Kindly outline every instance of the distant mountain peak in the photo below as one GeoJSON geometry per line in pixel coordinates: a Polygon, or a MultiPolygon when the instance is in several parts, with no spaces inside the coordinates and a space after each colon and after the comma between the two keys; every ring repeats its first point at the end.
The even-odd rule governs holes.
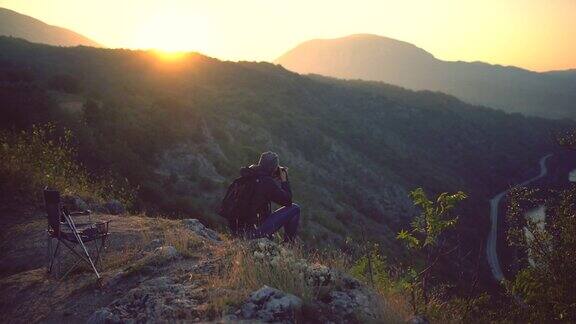
{"type": "Polygon", "coordinates": [[[288,51],[274,62],[288,69],[303,74],[316,74],[347,79],[359,79],[385,82],[416,90],[426,90],[439,91],[454,95],[470,103],[494,107],[511,112],[517,112],[551,118],[576,118],[574,111],[576,76],[573,71],[560,71],[545,73],[539,73],[512,66],[495,65],[482,62],[446,61],[437,59],[430,53],[410,43],[374,34],[355,34],[331,39],[317,39],[305,42],[288,51]]]}
{"type": "Polygon", "coordinates": [[[69,46],[76,46],[81,45],[95,47],[100,47],[100,45],[94,41],[71,30],[47,24],[37,19],[6,8],[0,8],[0,35],[22,38],[32,42],[50,44],[48,45],[69,46]]]}
{"type": "Polygon", "coordinates": [[[300,52],[312,49],[317,52],[338,52],[339,54],[350,53],[354,53],[359,55],[354,55],[356,59],[368,59],[362,56],[362,52],[372,55],[372,53],[380,55],[387,54],[389,59],[401,60],[405,57],[411,57],[430,61],[435,60],[434,56],[430,53],[410,43],[387,37],[373,34],[363,33],[358,33],[338,38],[328,39],[315,39],[302,43],[276,60],[276,63],[282,64],[293,59],[302,60],[305,58],[296,58],[300,52]]]}

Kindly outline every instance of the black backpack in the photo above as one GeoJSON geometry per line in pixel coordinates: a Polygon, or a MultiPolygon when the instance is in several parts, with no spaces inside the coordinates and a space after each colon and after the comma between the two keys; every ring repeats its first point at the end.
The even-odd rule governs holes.
{"type": "Polygon", "coordinates": [[[228,220],[229,226],[232,232],[236,234],[239,229],[253,213],[252,199],[254,195],[257,179],[255,176],[244,176],[236,179],[230,184],[222,201],[218,214],[228,220]]]}

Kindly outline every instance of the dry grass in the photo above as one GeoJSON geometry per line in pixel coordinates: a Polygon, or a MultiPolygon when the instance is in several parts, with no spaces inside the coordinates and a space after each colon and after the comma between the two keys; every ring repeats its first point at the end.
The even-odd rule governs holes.
{"type": "Polygon", "coordinates": [[[281,260],[273,264],[258,259],[251,253],[245,242],[235,241],[227,241],[220,251],[220,268],[217,275],[211,275],[207,280],[210,287],[210,304],[208,308],[208,316],[212,318],[220,316],[234,306],[238,305],[246,299],[250,293],[266,285],[300,297],[305,303],[313,300],[318,295],[318,289],[307,285],[302,273],[286,262],[281,260]]]}
{"type": "Polygon", "coordinates": [[[347,254],[342,253],[342,251],[334,249],[335,250],[314,251],[304,252],[301,247],[298,250],[301,255],[305,255],[307,260],[311,260],[312,263],[322,264],[330,268],[346,273],[348,273],[350,268],[351,268],[352,262],[350,258],[347,254]]]}
{"type": "Polygon", "coordinates": [[[204,245],[204,243],[202,239],[187,229],[182,227],[178,227],[174,228],[169,228],[163,233],[165,245],[169,245],[174,247],[181,255],[185,257],[189,257],[193,256],[198,249],[204,245]]]}
{"type": "Polygon", "coordinates": [[[167,246],[172,246],[184,257],[190,257],[197,253],[198,249],[204,246],[205,242],[194,233],[182,226],[179,221],[162,218],[155,218],[136,216],[130,216],[129,220],[122,224],[115,224],[123,231],[130,231],[132,238],[115,244],[116,246],[108,250],[105,256],[103,265],[105,270],[111,270],[126,267],[127,265],[130,270],[134,271],[150,262],[154,261],[150,256],[147,247],[153,240],[158,239],[162,240],[162,245],[167,246]],[[137,231],[132,230],[138,227],[137,231]]]}
{"type": "MultiPolygon", "coordinates": [[[[276,263],[263,262],[252,254],[246,244],[236,241],[231,241],[221,250],[221,268],[217,275],[213,274],[207,279],[209,287],[209,304],[206,316],[212,319],[217,318],[232,310],[246,300],[249,294],[265,285],[276,288],[299,297],[303,300],[305,305],[310,305],[312,301],[322,299],[322,295],[335,288],[339,283],[334,281],[330,286],[319,287],[307,284],[302,272],[281,259],[276,263]]],[[[409,314],[401,310],[407,305],[401,295],[394,296],[390,295],[375,294],[378,298],[373,299],[370,307],[375,314],[376,318],[360,318],[361,322],[386,323],[404,323],[409,314]]],[[[338,258],[336,254],[307,253],[300,246],[296,246],[291,249],[295,259],[306,259],[309,264],[317,263],[341,269],[346,269],[348,261],[338,258]]]]}
{"type": "Polygon", "coordinates": [[[245,249],[241,249],[236,254],[232,264],[228,280],[235,287],[246,287],[251,290],[255,290],[265,285],[267,285],[295,295],[301,298],[305,301],[311,301],[316,295],[315,290],[307,284],[302,272],[295,268],[292,263],[282,258],[275,263],[271,263],[263,262],[256,258],[245,249]]]}
{"type": "MultiPolygon", "coordinates": [[[[300,245],[290,247],[291,258],[276,258],[277,262],[264,261],[253,254],[248,242],[229,239],[224,239],[222,244],[210,247],[210,251],[214,254],[216,269],[204,274],[196,273],[193,280],[199,280],[206,283],[208,304],[204,309],[204,318],[216,319],[229,312],[245,301],[250,293],[266,285],[300,297],[308,305],[315,300],[321,299],[323,294],[336,287],[340,283],[334,282],[328,287],[319,287],[307,284],[302,271],[293,265],[294,260],[304,259],[309,264],[321,264],[345,272],[350,268],[350,260],[342,257],[341,253],[307,251],[300,245]]],[[[106,269],[119,268],[129,264],[128,272],[135,271],[151,262],[144,251],[146,245],[156,238],[164,239],[163,245],[173,246],[183,257],[190,257],[201,248],[207,247],[202,239],[185,228],[174,220],[158,219],[135,219],[122,226],[126,227],[136,222],[147,231],[140,231],[138,239],[134,240],[112,253],[106,260],[106,269]]],[[[410,316],[409,304],[402,293],[378,292],[379,298],[374,299],[371,308],[376,315],[376,323],[400,323],[410,316]]],[[[364,322],[374,322],[373,318],[360,320],[364,322]]]]}
{"type": "Polygon", "coordinates": [[[406,293],[396,292],[385,292],[377,291],[379,298],[375,303],[378,307],[374,308],[377,312],[377,318],[382,320],[385,323],[404,323],[413,315],[411,307],[406,293]]]}
{"type": "Polygon", "coordinates": [[[153,240],[153,236],[147,231],[142,231],[139,238],[128,243],[114,250],[110,249],[104,255],[102,261],[102,265],[104,270],[111,270],[120,268],[124,267],[128,264],[130,264],[142,256],[145,246],[153,240]]]}
{"type": "Polygon", "coordinates": [[[104,255],[103,260],[103,270],[110,270],[122,268],[128,265],[133,266],[137,264],[139,260],[146,256],[147,252],[146,249],[153,240],[160,239],[163,241],[162,245],[172,245],[184,256],[190,256],[192,248],[197,246],[202,243],[198,237],[185,228],[182,228],[178,221],[161,218],[154,218],[143,215],[132,215],[111,223],[112,229],[112,236],[115,237],[114,232],[119,232],[123,233],[121,240],[114,242],[110,242],[110,246],[104,255]]]}
{"type": "MultiPolygon", "coordinates": [[[[403,323],[412,316],[412,310],[409,301],[409,296],[405,291],[391,290],[373,289],[377,298],[373,300],[371,308],[375,311],[376,319],[376,323],[403,323]]],[[[300,246],[296,250],[300,255],[305,256],[310,262],[324,265],[342,272],[354,277],[350,272],[354,262],[349,256],[338,250],[310,251],[305,252],[300,246]]],[[[364,319],[364,322],[370,322],[370,319],[364,319]]],[[[368,287],[369,283],[365,282],[368,287]]]]}

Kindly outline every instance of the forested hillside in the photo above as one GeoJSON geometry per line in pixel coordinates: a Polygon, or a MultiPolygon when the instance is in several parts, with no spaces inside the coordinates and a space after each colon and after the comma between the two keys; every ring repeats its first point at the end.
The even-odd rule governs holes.
{"type": "MultiPolygon", "coordinates": [[[[282,164],[288,166],[296,201],[303,206],[303,239],[324,247],[334,242],[342,246],[347,238],[370,238],[381,243],[391,257],[401,256],[401,248],[394,236],[416,214],[407,192],[419,186],[432,193],[462,190],[470,196],[459,212],[461,216],[457,231],[465,249],[477,249],[485,234],[488,217],[486,198],[536,171],[534,167],[540,157],[554,150],[550,135],[552,131],[569,127],[572,123],[533,118],[466,104],[448,95],[423,91],[416,92],[381,83],[344,81],[292,73],[279,66],[266,63],[224,62],[194,53],[172,60],[164,60],[153,52],[88,48],[61,48],[30,43],[19,39],[0,37],[0,125],[4,131],[16,131],[48,123],[55,124],[58,134],[69,128],[81,163],[95,176],[112,176],[119,184],[136,191],[130,208],[177,217],[196,217],[213,226],[221,226],[224,222],[214,213],[226,185],[237,176],[240,167],[255,162],[261,151],[272,150],[279,153],[282,164]]],[[[1,188],[7,196],[12,188],[1,188]]]]}

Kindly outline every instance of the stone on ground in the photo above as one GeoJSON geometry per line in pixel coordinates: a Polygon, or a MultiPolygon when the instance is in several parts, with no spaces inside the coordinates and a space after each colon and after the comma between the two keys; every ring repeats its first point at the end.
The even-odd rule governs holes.
{"type": "Polygon", "coordinates": [[[261,320],[266,322],[287,323],[293,323],[301,312],[303,303],[301,299],[293,295],[268,286],[263,286],[262,288],[252,293],[245,304],[241,308],[241,316],[245,319],[252,319],[261,320]]]}
{"type": "Polygon", "coordinates": [[[184,219],[182,221],[186,228],[187,228],[199,236],[216,242],[221,240],[217,233],[213,230],[206,227],[197,219],[184,219]]]}

